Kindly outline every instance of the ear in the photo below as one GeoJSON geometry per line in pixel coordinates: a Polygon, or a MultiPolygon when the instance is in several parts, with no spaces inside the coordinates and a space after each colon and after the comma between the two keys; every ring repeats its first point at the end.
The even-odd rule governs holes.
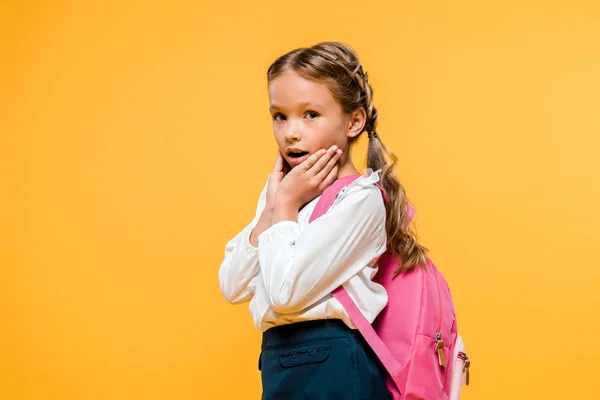
{"type": "Polygon", "coordinates": [[[352,138],[357,136],[363,132],[366,121],[366,113],[364,107],[359,107],[350,114],[348,122],[347,137],[352,138]]]}

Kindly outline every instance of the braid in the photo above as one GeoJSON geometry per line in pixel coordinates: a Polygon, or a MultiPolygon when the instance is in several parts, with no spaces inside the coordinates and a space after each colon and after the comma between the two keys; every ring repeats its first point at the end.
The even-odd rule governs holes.
{"type": "Polygon", "coordinates": [[[368,73],[363,73],[362,67],[359,65],[358,71],[354,73],[354,77],[359,86],[361,91],[364,96],[365,109],[367,116],[367,121],[365,125],[365,129],[369,134],[370,138],[377,134],[375,131],[377,126],[378,120],[378,112],[373,103],[373,91],[368,81],[368,73]]]}

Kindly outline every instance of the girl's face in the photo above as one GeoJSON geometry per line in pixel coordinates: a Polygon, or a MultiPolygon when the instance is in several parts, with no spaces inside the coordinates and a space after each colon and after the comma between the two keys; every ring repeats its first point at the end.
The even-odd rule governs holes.
{"type": "Polygon", "coordinates": [[[321,149],[326,149],[335,144],[345,152],[339,162],[342,166],[349,158],[348,139],[360,133],[356,133],[357,129],[351,129],[354,125],[350,116],[346,115],[325,84],[306,79],[294,72],[284,72],[269,83],[268,89],[275,139],[284,158],[292,168],[298,165],[315,152],[321,149]]]}

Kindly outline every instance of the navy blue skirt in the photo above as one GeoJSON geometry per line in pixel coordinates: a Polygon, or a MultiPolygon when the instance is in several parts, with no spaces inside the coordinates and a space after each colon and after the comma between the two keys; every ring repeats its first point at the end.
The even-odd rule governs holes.
{"type": "Polygon", "coordinates": [[[332,319],[296,323],[272,328],[263,333],[262,350],[259,361],[263,390],[262,400],[387,400],[391,398],[385,386],[385,371],[374,353],[358,331],[349,328],[340,320],[332,319]]]}

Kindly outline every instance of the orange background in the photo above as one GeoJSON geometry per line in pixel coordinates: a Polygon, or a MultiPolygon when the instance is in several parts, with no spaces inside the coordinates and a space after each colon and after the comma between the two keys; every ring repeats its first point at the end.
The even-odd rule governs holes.
{"type": "MultiPolygon", "coordinates": [[[[598,399],[599,266],[600,184],[600,5],[593,1],[417,2],[245,2],[41,1],[2,4],[2,62],[0,174],[3,189],[0,230],[0,399],[116,400],[121,399],[258,399],[261,393],[257,360],[261,335],[254,329],[246,306],[232,307],[220,296],[217,274],[226,241],[251,220],[258,195],[275,157],[266,93],[266,68],[277,56],[293,48],[327,40],[344,40],[358,51],[371,78],[381,118],[379,133],[400,158],[399,173],[417,210],[419,234],[452,287],[462,333],[472,360],[472,382],[463,399],[598,399]]],[[[362,140],[353,153],[362,168],[364,144],[362,140]]]]}

